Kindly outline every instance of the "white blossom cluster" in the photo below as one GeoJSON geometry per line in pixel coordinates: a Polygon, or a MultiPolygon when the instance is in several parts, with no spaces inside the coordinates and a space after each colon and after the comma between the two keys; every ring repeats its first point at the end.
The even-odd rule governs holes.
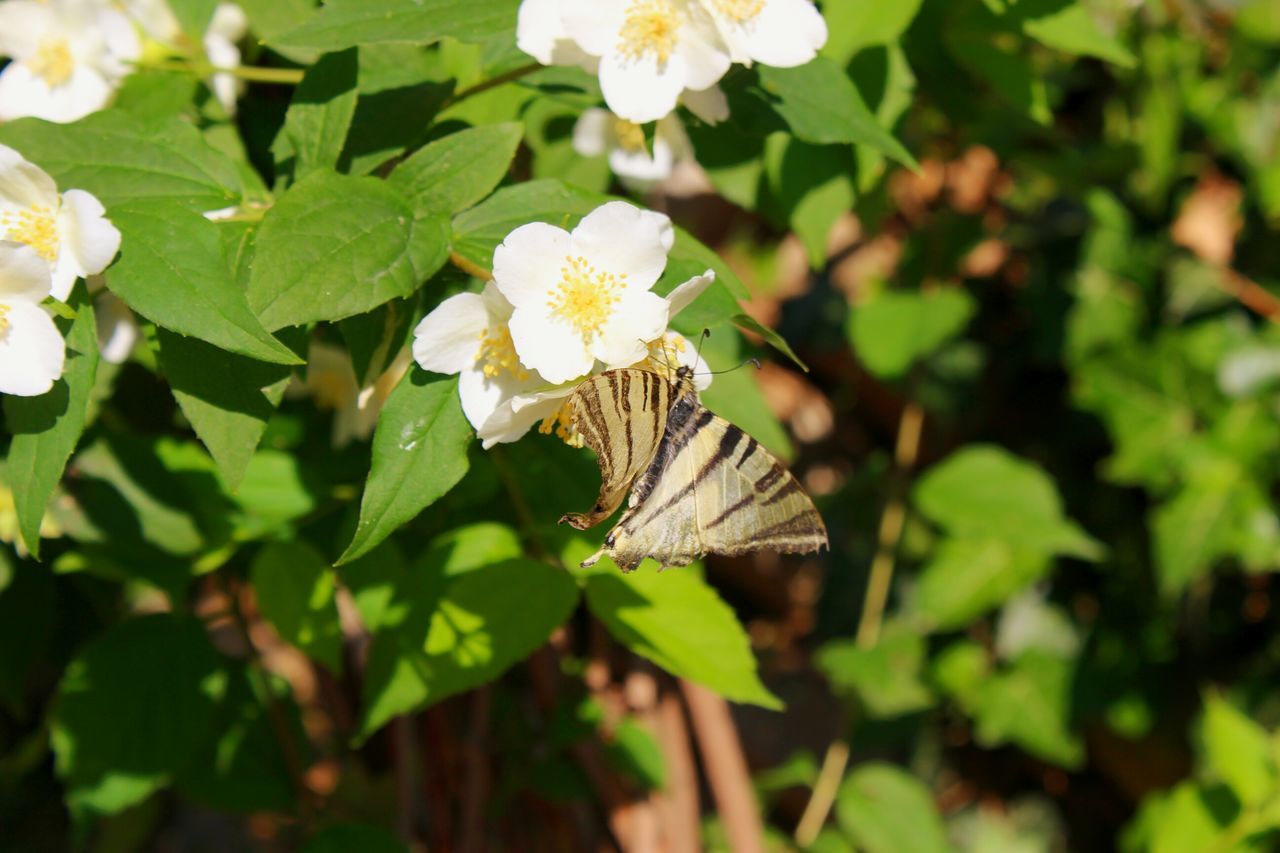
{"type": "Polygon", "coordinates": [[[120,232],[105,218],[103,205],[90,193],[75,188],[60,193],[52,178],[13,149],[0,144],[0,393],[31,397],[47,392],[62,374],[65,360],[65,342],[52,319],[40,303],[49,297],[65,302],[77,278],[99,273],[112,261],[120,245],[120,232]]]}
{"type": "Polygon", "coordinates": [[[811,0],[523,0],[518,13],[517,40],[519,48],[545,65],[577,65],[597,75],[607,107],[617,117],[613,122],[588,110],[574,131],[575,148],[586,157],[608,152],[611,169],[621,177],[643,186],[670,175],[673,164],[692,155],[678,120],[672,114],[679,102],[704,121],[715,123],[729,117],[728,102],[717,84],[734,63],[792,67],[810,62],[827,40],[827,26],[811,0]],[[652,151],[648,151],[639,124],[659,121],[652,151]]]}
{"type": "Polygon", "coordinates": [[[414,357],[425,370],[458,375],[462,409],[487,448],[496,443],[516,441],[537,423],[544,433],[555,429],[562,437],[569,438],[565,399],[588,375],[609,369],[638,366],[665,373],[682,365],[693,367],[699,388],[709,385],[709,371],[683,336],[667,329],[670,320],[715,280],[711,269],[681,284],[663,298],[651,291],[665,268],[675,233],[668,217],[621,202],[609,202],[586,215],[572,232],[544,223],[530,223],[513,230],[494,252],[493,278],[480,294],[464,293],[446,299],[415,329],[414,357]]]}
{"type": "MultiPolygon", "coordinates": [[[[0,122],[29,116],[60,123],[73,122],[108,105],[122,81],[149,55],[189,54],[178,21],[164,0],[0,0],[0,56],[11,60],[0,72],[0,122]]],[[[215,68],[232,69],[241,64],[237,43],[247,31],[247,19],[238,5],[224,2],[216,8],[200,47],[206,60],[215,68]]],[[[223,72],[212,74],[209,85],[228,113],[233,111],[237,94],[235,77],[223,72]]]]}

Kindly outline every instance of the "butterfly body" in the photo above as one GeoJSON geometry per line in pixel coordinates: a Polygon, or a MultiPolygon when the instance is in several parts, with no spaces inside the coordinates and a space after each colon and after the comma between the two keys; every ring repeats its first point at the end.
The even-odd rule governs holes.
{"type": "Polygon", "coordinates": [[[706,553],[737,554],[766,549],[792,553],[814,552],[827,544],[825,525],[799,483],[756,440],[701,405],[688,368],[679,369],[674,384],[655,373],[637,369],[610,370],[582,383],[570,398],[575,428],[597,455],[603,476],[599,499],[588,514],[569,513],[560,520],[582,530],[591,527],[613,514],[629,489],[628,509],[605,537],[603,549],[582,563],[588,567],[606,553],[625,571],[632,571],[647,556],[666,566],[684,566],[706,553]]]}

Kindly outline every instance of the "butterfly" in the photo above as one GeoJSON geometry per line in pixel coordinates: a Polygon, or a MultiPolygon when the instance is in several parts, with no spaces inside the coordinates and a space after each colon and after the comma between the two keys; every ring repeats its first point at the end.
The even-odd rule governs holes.
{"type": "Polygon", "coordinates": [[[709,552],[732,555],[763,549],[792,553],[813,552],[828,544],[825,526],[813,503],[793,476],[753,438],[700,404],[689,366],[676,369],[674,383],[656,373],[633,368],[606,371],[581,383],[568,399],[574,429],[597,455],[602,479],[598,500],[588,513],[568,513],[559,520],[583,531],[612,515],[630,489],[628,508],[604,539],[604,547],[581,563],[586,568],[608,554],[623,571],[632,571],[648,556],[665,566],[682,566],[709,552]]]}

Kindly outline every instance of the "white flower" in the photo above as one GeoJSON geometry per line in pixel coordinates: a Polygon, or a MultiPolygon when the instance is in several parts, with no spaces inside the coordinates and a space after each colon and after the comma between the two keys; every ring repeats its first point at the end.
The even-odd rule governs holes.
{"type": "Polygon", "coordinates": [[[483,437],[488,422],[495,411],[517,393],[547,383],[522,364],[516,353],[508,325],[513,309],[494,283],[488,283],[481,294],[463,293],[447,298],[421,321],[414,331],[413,356],[423,369],[446,374],[459,373],[459,392],[464,413],[470,422],[483,437]]]}
{"type": "Polygon", "coordinates": [[[750,65],[753,61],[776,67],[792,67],[802,65],[812,60],[827,40],[828,33],[825,21],[810,0],[698,0],[712,18],[734,62],[750,65]]]}
{"type": "Polygon", "coordinates": [[[72,122],[104,107],[129,69],[127,62],[137,58],[141,49],[132,26],[122,14],[94,0],[8,0],[0,3],[0,56],[10,56],[13,61],[0,72],[0,121],[30,116],[57,122],[72,122]]]}
{"type": "Polygon", "coordinates": [[[62,373],[65,357],[65,342],[51,318],[39,304],[50,292],[50,277],[48,264],[29,246],[10,241],[0,241],[0,392],[21,396],[36,396],[47,392],[62,373]]]}
{"type": "Polygon", "coordinates": [[[700,119],[709,124],[714,125],[727,119],[731,113],[726,95],[719,86],[714,85],[708,88],[701,90],[686,89],[680,99],[681,103],[700,119]]]}
{"type": "Polygon", "coordinates": [[[382,373],[370,384],[360,387],[349,353],[342,348],[319,341],[310,344],[305,382],[297,392],[291,389],[290,394],[311,394],[318,408],[331,409],[335,411],[330,444],[337,450],[355,440],[366,440],[375,428],[382,406],[411,363],[408,349],[402,349],[382,373]]]}
{"type": "Polygon", "coordinates": [[[50,176],[37,166],[27,161],[14,149],[0,145],[0,239],[27,244],[50,266],[52,277],[52,296],[65,301],[78,277],[100,272],[112,261],[120,245],[120,233],[104,216],[104,207],[95,197],[86,191],[73,189],[59,195],[56,185],[50,176]]]}
{"type": "Polygon", "coordinates": [[[692,148],[679,120],[674,114],[666,116],[657,122],[651,153],[647,150],[643,128],[635,123],[616,117],[605,109],[592,108],[583,112],[573,129],[573,148],[581,155],[591,157],[607,153],[610,169],[632,189],[645,190],[670,176],[677,162],[692,158],[692,148]]]}
{"type": "Polygon", "coordinates": [[[516,36],[519,49],[538,60],[543,65],[579,65],[595,73],[595,60],[587,55],[566,33],[561,16],[561,0],[522,0],[518,11],[516,36]]]}
{"type": "MultiPolygon", "coordinates": [[[[105,289],[105,285],[94,286],[92,282],[90,288],[91,292],[97,291],[94,296],[94,315],[100,353],[103,361],[112,364],[122,364],[128,359],[141,335],[141,330],[135,314],[119,297],[105,289]]],[[[94,276],[94,282],[101,282],[101,277],[94,276]]]]}
{"type": "Polygon", "coordinates": [[[522,363],[554,385],[586,375],[599,360],[606,368],[627,366],[644,356],[646,345],[665,331],[669,317],[667,301],[649,291],[662,273],[674,236],[669,218],[621,202],[610,202],[589,213],[571,233],[546,223],[532,223],[513,230],[494,252],[494,283],[515,309],[508,324],[515,349],[522,363]]]}
{"type": "MultiPolygon", "coordinates": [[[[220,3],[215,10],[203,40],[204,51],[210,63],[217,68],[236,69],[241,63],[241,55],[237,44],[248,31],[248,20],[243,10],[235,3],[220,3]]],[[[209,85],[215,96],[229,115],[235,114],[237,97],[242,83],[231,73],[214,73],[209,85]]]]}
{"type": "Polygon", "coordinates": [[[167,0],[116,0],[117,5],[142,32],[147,38],[165,45],[176,45],[182,36],[181,26],[167,0]]]}
{"type": "Polygon", "coordinates": [[[633,122],[644,123],[658,119],[672,111],[684,90],[705,90],[715,85],[729,68],[731,57],[709,13],[692,0],[560,0],[561,19],[565,33],[586,53],[599,59],[599,80],[606,103],[613,112],[633,122]]]}

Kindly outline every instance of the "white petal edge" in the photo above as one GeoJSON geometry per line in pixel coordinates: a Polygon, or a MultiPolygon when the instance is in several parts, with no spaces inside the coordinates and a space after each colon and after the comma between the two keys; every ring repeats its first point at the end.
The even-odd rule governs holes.
{"type": "Polygon", "coordinates": [[[550,293],[558,286],[566,257],[571,253],[572,243],[569,232],[546,223],[536,222],[521,226],[512,231],[495,250],[493,261],[493,280],[504,297],[517,309],[523,307],[544,306],[550,293]]]}
{"type": "Polygon", "coordinates": [[[681,102],[696,116],[708,124],[714,125],[729,118],[730,112],[727,97],[719,85],[700,90],[686,89],[681,98],[681,102]]]}
{"type": "Polygon", "coordinates": [[[38,303],[50,294],[51,278],[48,265],[35,250],[24,244],[0,239],[0,301],[10,305],[16,302],[38,303]]]}
{"type": "Polygon", "coordinates": [[[65,301],[76,278],[102,272],[112,261],[119,249],[122,237],[119,231],[104,215],[106,210],[96,197],[83,190],[73,189],[64,193],[58,216],[59,253],[55,269],[52,295],[57,299],[65,301]]]}
{"type": "Polygon", "coordinates": [[[583,376],[594,366],[594,359],[578,334],[570,327],[532,309],[517,308],[511,319],[509,326],[514,346],[521,362],[528,368],[537,372],[549,383],[558,384],[583,376]]]}
{"type": "Polygon", "coordinates": [[[597,269],[608,271],[616,276],[626,275],[626,291],[646,291],[657,281],[666,265],[667,256],[673,235],[670,219],[662,214],[644,210],[626,202],[616,201],[601,205],[584,217],[572,233],[572,253],[586,258],[597,269]]]}
{"type": "Polygon", "coordinates": [[[752,60],[775,67],[795,67],[811,61],[827,40],[828,30],[822,15],[810,0],[765,0],[762,10],[736,37],[752,60]]]}
{"type": "Polygon", "coordinates": [[[81,64],[76,66],[69,81],[53,90],[41,78],[35,76],[24,63],[13,62],[0,72],[0,122],[25,117],[34,117],[57,123],[73,122],[105,106],[113,91],[111,85],[96,71],[81,64]]]}
{"type": "Polygon", "coordinates": [[[679,285],[669,292],[665,298],[669,307],[669,317],[674,318],[707,289],[715,279],[715,274],[713,270],[709,269],[702,274],[694,277],[679,285]]]}
{"type": "Polygon", "coordinates": [[[680,93],[686,88],[686,62],[681,54],[674,54],[662,65],[648,56],[638,60],[631,60],[613,51],[602,58],[599,70],[599,81],[607,106],[616,114],[639,125],[659,119],[674,110],[680,93]]]}
{"type": "Polygon", "coordinates": [[[22,301],[8,303],[6,316],[9,326],[6,332],[0,335],[0,392],[20,396],[37,396],[47,392],[62,374],[65,361],[65,343],[52,319],[37,305],[22,301]]]}
{"type": "Polygon", "coordinates": [[[44,170],[24,158],[21,153],[11,147],[0,145],[0,209],[43,207],[53,210],[58,206],[58,196],[56,184],[44,170]]]}
{"type": "Polygon", "coordinates": [[[452,374],[474,367],[482,339],[491,322],[481,294],[463,293],[445,299],[430,313],[420,321],[414,332],[413,357],[423,369],[439,373],[452,374]]]}
{"type": "Polygon", "coordinates": [[[595,157],[605,153],[611,143],[611,126],[613,117],[606,109],[590,108],[583,112],[573,127],[572,144],[575,152],[584,157],[595,157]]]}
{"type": "Polygon", "coordinates": [[[604,325],[598,338],[593,342],[592,354],[610,369],[628,366],[644,358],[648,352],[648,344],[662,336],[668,322],[668,306],[666,300],[650,292],[629,292],[622,300],[604,325]]]}
{"type": "Polygon", "coordinates": [[[140,336],[140,328],[133,313],[122,300],[109,292],[100,294],[95,300],[95,308],[94,313],[100,353],[103,360],[111,364],[120,364],[127,360],[140,336]]]}

